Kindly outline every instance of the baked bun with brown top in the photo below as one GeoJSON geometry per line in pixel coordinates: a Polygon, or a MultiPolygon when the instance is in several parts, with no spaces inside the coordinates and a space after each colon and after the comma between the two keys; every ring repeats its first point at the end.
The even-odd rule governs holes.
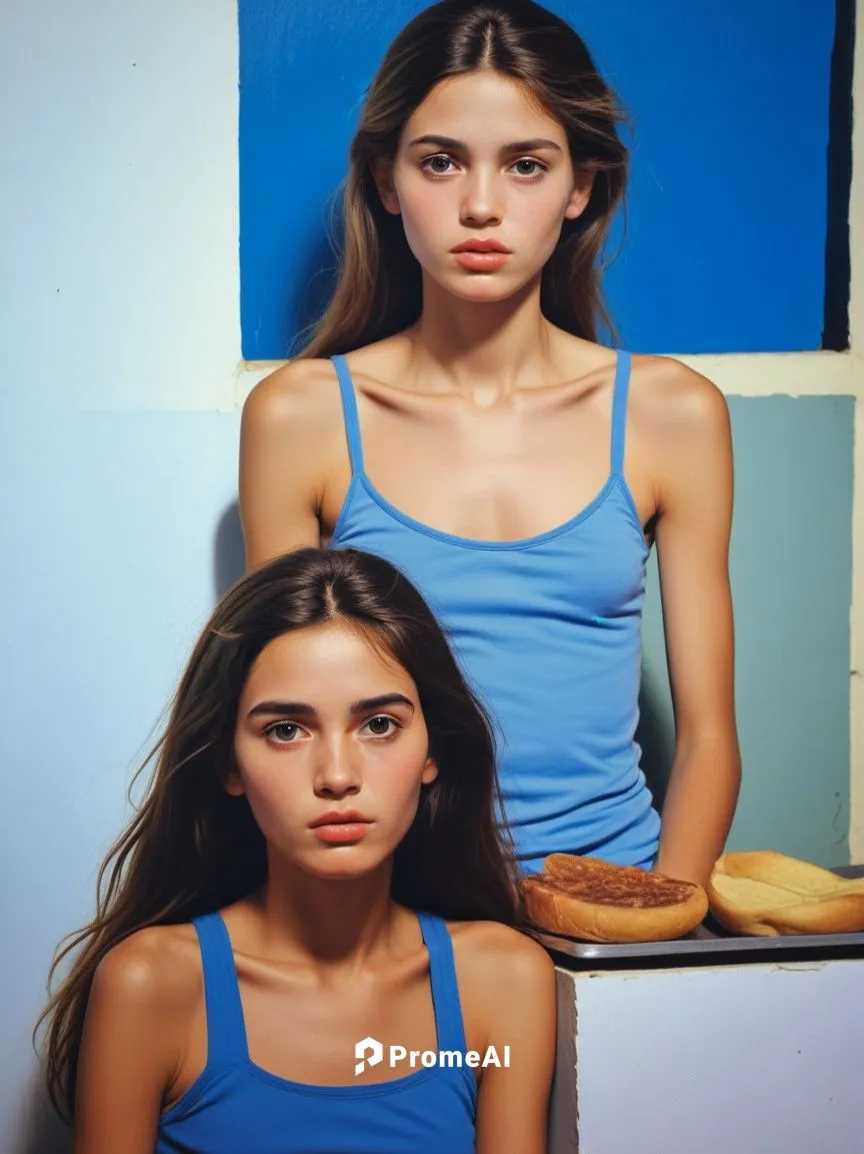
{"type": "Polygon", "coordinates": [[[708,896],[712,914],[721,925],[735,933],[756,936],[781,936],[801,934],[847,933],[864,931],[864,879],[844,879],[826,869],[773,851],[728,852],[718,859],[708,884],[708,896]]]}
{"type": "Polygon", "coordinates": [[[587,941],[613,943],[659,941],[682,937],[700,923],[709,909],[705,890],[698,885],[634,867],[616,865],[595,858],[555,853],[545,858],[543,874],[530,875],[523,880],[522,889],[526,912],[532,924],[548,932],[587,941]]]}

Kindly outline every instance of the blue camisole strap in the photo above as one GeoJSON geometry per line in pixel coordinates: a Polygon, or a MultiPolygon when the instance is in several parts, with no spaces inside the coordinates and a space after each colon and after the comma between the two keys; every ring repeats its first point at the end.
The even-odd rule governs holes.
{"type": "MultiPolygon", "coordinates": [[[[230,937],[221,915],[217,912],[193,920],[200,944],[205,993],[208,1039],[207,1065],[216,1066],[234,1065],[247,1061],[248,1053],[244,1019],[230,937]]],[[[439,1050],[467,1050],[451,938],[444,922],[434,915],[418,912],[421,932],[429,954],[430,981],[439,1050]]]]}
{"type": "Polygon", "coordinates": [[[438,917],[418,911],[422,935],[429,954],[430,966],[430,982],[435,1016],[438,1050],[465,1052],[467,1048],[457,982],[452,942],[445,923],[438,917]]]}
{"type": "Polygon", "coordinates": [[[207,1064],[215,1066],[235,1065],[246,1060],[248,1056],[245,1026],[235,964],[229,934],[221,916],[217,911],[192,920],[200,943],[204,981],[208,1042],[207,1064]]]}
{"type": "MultiPolygon", "coordinates": [[[[623,476],[627,406],[631,365],[631,354],[626,350],[619,350],[617,354],[613,401],[611,448],[611,464],[612,472],[623,476]]],[[[356,397],[350,372],[345,357],[340,354],[331,358],[337,373],[343,410],[352,474],[362,473],[364,469],[362,443],[356,397]]]]}
{"type": "Polygon", "coordinates": [[[354,474],[361,474],[364,468],[362,446],[356,397],[350,372],[345,357],[340,354],[331,358],[336,369],[340,390],[352,472],[354,474]]]}
{"type": "Polygon", "coordinates": [[[612,472],[623,477],[627,406],[631,365],[631,354],[625,350],[618,350],[614,383],[612,421],[611,452],[611,464],[612,472]]]}

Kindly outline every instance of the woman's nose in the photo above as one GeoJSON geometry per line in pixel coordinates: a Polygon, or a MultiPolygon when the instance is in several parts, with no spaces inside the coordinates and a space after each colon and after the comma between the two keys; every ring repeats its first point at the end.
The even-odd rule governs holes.
{"type": "Polygon", "coordinates": [[[502,212],[498,183],[491,174],[477,172],[468,176],[462,203],[462,222],[476,226],[496,223],[501,220],[502,212]]]}
{"type": "Polygon", "coordinates": [[[321,742],[316,763],[314,787],[316,792],[329,795],[342,795],[349,792],[357,792],[361,780],[358,761],[358,751],[351,744],[340,737],[336,737],[332,740],[321,742]]]}

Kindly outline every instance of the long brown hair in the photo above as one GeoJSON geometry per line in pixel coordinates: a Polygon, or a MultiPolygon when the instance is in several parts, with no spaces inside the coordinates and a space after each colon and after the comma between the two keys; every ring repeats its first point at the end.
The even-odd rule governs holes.
{"type": "Polygon", "coordinates": [[[96,967],[111,948],[142,927],[184,922],[259,890],[266,880],[266,844],[245,798],[229,796],[223,785],[232,757],[238,703],[253,662],[269,642],[291,631],[340,620],[360,629],[410,674],[416,685],[439,775],[422,789],[417,816],[394,856],[391,892],[395,901],[448,918],[517,922],[517,902],[512,845],[497,823],[500,813],[492,731],[486,714],[467,686],[436,619],[414,586],[387,561],[355,550],[300,549],[242,578],[223,596],[195,646],[176,693],[164,733],[140,771],[155,760],[155,771],[138,814],[113,846],[98,875],[96,916],[89,925],[67,938],[54,959],[50,976],[70,953],[76,952],[69,974],[51,998],[39,1021],[47,1020],[47,1079],[54,1106],[73,1112],[77,1059],[89,993],[96,967]]]}
{"type": "Polygon", "coordinates": [[[507,3],[444,0],[419,13],[395,38],[370,86],[350,151],[350,165],[342,195],[344,244],[337,283],[330,303],[298,357],[331,357],[396,333],[418,321],[422,306],[421,269],[405,238],[401,219],[383,208],[373,177],[373,163],[394,158],[405,122],[441,80],[483,69],[494,70],[523,84],[528,94],[561,123],[566,133],[575,170],[594,175],[590,200],[584,212],[576,220],[565,220],[559,241],[541,275],[541,311],[553,323],[575,335],[595,341],[600,321],[613,329],[601,297],[599,263],[614,211],[624,195],[629,157],[616,127],[625,119],[613,93],[597,71],[586,45],[570,25],[532,0],[511,0],[507,3]]]}

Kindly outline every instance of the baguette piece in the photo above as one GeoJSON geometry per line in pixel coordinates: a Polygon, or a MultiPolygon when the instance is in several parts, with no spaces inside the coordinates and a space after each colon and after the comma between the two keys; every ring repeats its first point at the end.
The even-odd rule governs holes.
{"type": "Polygon", "coordinates": [[[716,863],[708,884],[708,895],[711,912],[718,922],[734,933],[756,936],[782,936],[800,934],[848,933],[864,931],[864,879],[845,879],[819,866],[772,851],[726,852],[716,863]]]}
{"type": "Polygon", "coordinates": [[[686,934],[702,921],[708,909],[707,895],[700,886],[634,867],[616,865],[594,858],[552,853],[545,860],[543,873],[530,875],[523,880],[522,891],[527,916],[536,926],[549,932],[587,941],[617,943],[669,940],[686,934]]]}

